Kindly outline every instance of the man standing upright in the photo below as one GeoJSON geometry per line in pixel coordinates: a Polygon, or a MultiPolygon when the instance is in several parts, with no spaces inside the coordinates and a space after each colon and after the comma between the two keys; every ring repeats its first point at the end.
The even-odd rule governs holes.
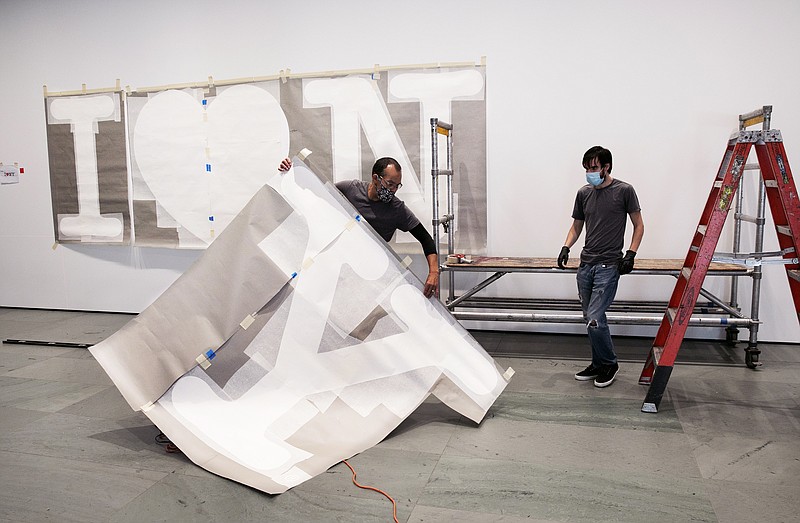
{"type": "Polygon", "coordinates": [[[644,233],[644,226],[638,199],[634,187],[623,181],[612,178],[612,156],[610,151],[600,146],[594,146],[584,153],[582,164],[586,171],[587,184],[578,190],[572,213],[573,222],[557,260],[560,268],[564,269],[569,257],[569,250],[578,239],[585,225],[586,237],[581,253],[577,279],[578,292],[591,346],[592,360],[588,367],[575,375],[575,379],[581,381],[594,380],[595,387],[607,387],[613,382],[619,370],[617,359],[606,318],[606,311],[614,300],[620,275],[630,273],[634,266],[634,259],[644,233]],[[623,257],[622,253],[627,217],[630,217],[633,228],[631,245],[623,257]]]}

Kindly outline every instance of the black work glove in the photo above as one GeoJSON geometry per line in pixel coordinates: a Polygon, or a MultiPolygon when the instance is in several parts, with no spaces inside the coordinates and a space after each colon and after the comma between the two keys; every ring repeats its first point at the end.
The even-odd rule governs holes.
{"type": "Polygon", "coordinates": [[[566,265],[569,259],[569,249],[567,246],[563,246],[557,259],[558,267],[562,269],[566,269],[566,265]]]}
{"type": "Polygon", "coordinates": [[[618,264],[618,271],[620,275],[628,274],[633,270],[634,266],[634,260],[636,252],[631,250],[627,250],[625,255],[618,264]]]}

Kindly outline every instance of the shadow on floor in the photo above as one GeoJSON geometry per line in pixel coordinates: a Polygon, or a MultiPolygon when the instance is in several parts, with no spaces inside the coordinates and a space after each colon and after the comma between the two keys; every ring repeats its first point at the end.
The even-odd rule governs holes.
{"type": "MultiPolygon", "coordinates": [[[[470,334],[494,357],[513,357],[543,359],[567,359],[586,360],[590,359],[590,349],[587,336],[582,335],[470,330],[470,334]]],[[[744,365],[744,350],[746,342],[730,344],[723,340],[684,340],[677,358],[676,363],[727,365],[744,365]]],[[[637,337],[614,337],[614,343],[619,360],[625,362],[644,362],[653,343],[653,338],[637,337]]]]}

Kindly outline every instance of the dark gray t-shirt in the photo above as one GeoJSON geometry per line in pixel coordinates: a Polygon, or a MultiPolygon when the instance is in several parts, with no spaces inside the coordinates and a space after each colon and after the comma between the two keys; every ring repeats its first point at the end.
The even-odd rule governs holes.
{"type": "Polygon", "coordinates": [[[335,184],[360,214],[385,241],[389,242],[397,229],[407,232],[417,226],[420,222],[403,201],[396,197],[389,203],[369,200],[368,193],[369,182],[357,180],[346,180],[335,184]]]}
{"type": "Polygon", "coordinates": [[[627,217],[631,213],[640,211],[639,201],[633,186],[615,178],[610,185],[598,190],[587,184],[578,190],[571,218],[585,222],[586,237],[581,256],[581,262],[586,264],[615,263],[621,259],[627,217]]]}

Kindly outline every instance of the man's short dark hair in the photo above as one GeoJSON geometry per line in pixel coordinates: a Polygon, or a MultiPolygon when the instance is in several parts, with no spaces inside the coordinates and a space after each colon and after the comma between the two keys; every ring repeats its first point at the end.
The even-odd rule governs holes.
{"type": "Polygon", "coordinates": [[[582,166],[587,169],[593,159],[597,159],[601,167],[604,165],[608,164],[608,173],[611,173],[612,167],[612,154],[609,150],[601,146],[594,146],[587,150],[583,157],[582,166]]]}
{"type": "Polygon", "coordinates": [[[373,166],[372,170],[372,174],[382,175],[385,169],[390,165],[394,166],[398,173],[401,173],[401,167],[397,161],[393,158],[389,157],[384,157],[377,160],[373,166]]]}

